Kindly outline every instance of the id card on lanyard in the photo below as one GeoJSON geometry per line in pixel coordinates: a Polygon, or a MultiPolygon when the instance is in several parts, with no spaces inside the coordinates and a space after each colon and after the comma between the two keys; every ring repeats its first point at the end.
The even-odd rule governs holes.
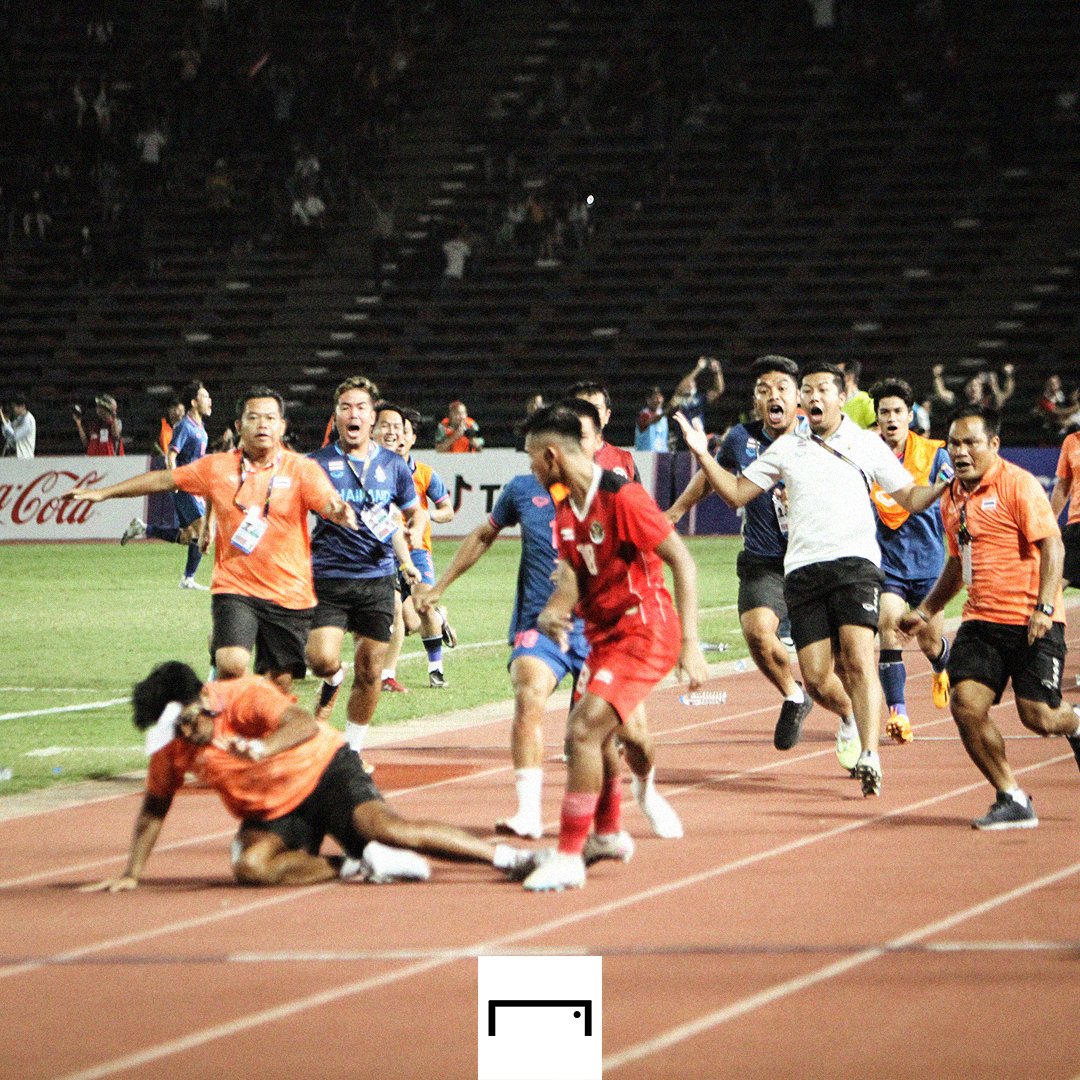
{"type": "Polygon", "coordinates": [[[240,483],[234,503],[237,507],[245,512],[245,516],[230,540],[230,544],[244,554],[251,554],[267,531],[270,506],[270,498],[276,476],[281,464],[282,457],[279,451],[268,482],[266,497],[262,506],[245,506],[237,500],[251,470],[245,470],[245,460],[241,455],[240,476],[240,483]]]}
{"type": "Polygon", "coordinates": [[[376,448],[375,453],[369,453],[364,462],[362,472],[358,474],[351,458],[347,453],[343,453],[347,466],[360,486],[362,508],[359,514],[360,519],[374,536],[378,540],[383,543],[387,542],[396,530],[396,526],[385,507],[367,503],[366,479],[373,458],[378,452],[376,448]]]}

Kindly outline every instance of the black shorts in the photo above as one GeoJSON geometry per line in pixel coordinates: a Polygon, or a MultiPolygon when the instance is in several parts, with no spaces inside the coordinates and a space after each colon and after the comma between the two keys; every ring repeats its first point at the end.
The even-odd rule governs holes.
{"type": "MultiPolygon", "coordinates": [[[[1061,531],[1065,548],[1063,571],[1063,580],[1068,584],[1074,587],[1080,588],[1080,521],[1067,526],[1061,531]]],[[[1080,497],[1080,492],[1074,492],[1074,497],[1080,497]]]]}
{"type": "Polygon", "coordinates": [[[784,597],[784,575],[782,558],[769,558],[753,554],[743,550],[737,556],[737,573],[739,581],[738,602],[738,612],[740,616],[751,610],[764,607],[774,612],[781,621],[787,617],[787,607],[784,597]]]}
{"type": "Polygon", "coordinates": [[[795,570],[785,578],[784,591],[794,644],[797,650],[821,640],[837,640],[840,627],[847,625],[864,626],[877,631],[883,576],[880,569],[868,560],[856,556],[811,564],[795,570]]]}
{"type": "Polygon", "coordinates": [[[412,594],[412,587],[401,571],[399,570],[396,576],[397,590],[403,602],[409,598],[412,594]]]}
{"type": "Polygon", "coordinates": [[[212,599],[212,651],[227,647],[241,647],[255,654],[254,670],[258,675],[270,672],[285,672],[302,679],[306,674],[305,648],[314,608],[289,609],[267,600],[232,594],[213,594],[212,599]]]}
{"type": "Polygon", "coordinates": [[[312,629],[332,626],[381,643],[390,642],[394,611],[395,573],[381,577],[354,579],[330,578],[316,578],[314,584],[318,603],[314,611],[312,629]]]}
{"type": "Polygon", "coordinates": [[[347,746],[342,746],[331,759],[311,794],[291,812],[271,820],[249,818],[242,821],[241,828],[270,832],[281,838],[289,850],[303,850],[313,855],[318,854],[325,836],[332,836],[349,856],[359,858],[367,841],[356,829],[353,819],[354,808],[373,800],[382,800],[382,795],[363,768],[358,754],[347,746]]]}
{"type": "Polygon", "coordinates": [[[999,702],[1010,678],[1017,698],[1044,703],[1056,709],[1062,701],[1061,684],[1066,652],[1063,624],[1054,622],[1048,634],[1029,646],[1027,641],[1028,625],[1005,625],[976,620],[962,622],[952,643],[947,666],[950,682],[954,686],[965,680],[975,681],[992,689],[995,694],[995,703],[999,702]]]}

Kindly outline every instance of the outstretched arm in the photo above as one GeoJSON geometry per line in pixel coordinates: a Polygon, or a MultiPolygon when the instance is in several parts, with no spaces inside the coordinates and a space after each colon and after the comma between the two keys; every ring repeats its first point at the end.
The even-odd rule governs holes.
{"type": "Polygon", "coordinates": [[[420,614],[436,605],[449,586],[478,562],[481,557],[488,551],[496,538],[499,531],[490,521],[486,521],[474,529],[463,541],[454,553],[451,561],[433,587],[420,598],[415,601],[417,610],[420,614]]]}
{"type": "Polygon", "coordinates": [[[691,426],[681,414],[676,413],[675,418],[683,433],[687,446],[696,457],[709,484],[728,504],[735,508],[741,507],[761,494],[763,489],[744,477],[735,475],[722,468],[708,452],[708,439],[705,433],[691,426]]]}
{"type": "Polygon", "coordinates": [[[161,492],[175,491],[177,487],[170,470],[154,470],[102,488],[76,488],[63,495],[65,499],[95,503],[110,499],[140,496],[161,492]]]}
{"type": "Polygon", "coordinates": [[[699,472],[693,476],[685,489],[665,513],[666,517],[674,524],[681,520],[690,510],[709,495],[712,489],[704,472],[699,472]]]}

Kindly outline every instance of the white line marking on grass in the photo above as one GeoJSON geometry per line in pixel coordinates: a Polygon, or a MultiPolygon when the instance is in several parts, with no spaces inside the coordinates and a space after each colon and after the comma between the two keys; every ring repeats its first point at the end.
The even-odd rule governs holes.
{"type": "Polygon", "coordinates": [[[20,719],[39,716],[78,712],[91,711],[129,703],[131,699],[129,695],[125,697],[96,702],[40,709],[36,710],[0,714],[0,721],[20,719]]]}
{"type": "MultiPolygon", "coordinates": [[[[934,805],[983,787],[982,780],[875,816],[845,823],[642,891],[469,946],[447,952],[405,968],[358,980],[234,1019],[67,1075],[61,1080],[97,1080],[320,1007],[441,967],[461,959],[467,959],[590,920],[733,872],[892,818],[934,805]]],[[[257,905],[212,913],[180,924],[172,924],[131,936],[138,941],[246,913],[257,905]]],[[[932,925],[931,932],[947,928],[1006,901],[998,898],[932,925]]],[[[1012,898],[1080,871],[1080,863],[1001,896],[1012,898]]],[[[836,975],[865,961],[855,957],[829,966],[827,970],[836,975]]],[[[272,900],[305,897],[332,884],[304,888],[272,900]]],[[[113,946],[104,942],[62,955],[66,957],[99,952],[113,946]]],[[[1016,771],[1021,774],[1072,758],[1069,754],[1016,771]]],[[[894,946],[923,935],[925,930],[893,940],[894,946]]],[[[883,954],[881,948],[867,950],[869,960],[883,954]]]]}
{"type": "Polygon", "coordinates": [[[870,948],[809,973],[778,983],[766,990],[744,997],[723,1008],[671,1029],[667,1032],[603,1058],[603,1070],[607,1072],[648,1057],[749,1013],[806,989],[832,979],[874,960],[989,912],[1006,904],[1064,880],[1080,872],[1080,861],[1019,886],[893,939],[884,946],[870,948]]]}

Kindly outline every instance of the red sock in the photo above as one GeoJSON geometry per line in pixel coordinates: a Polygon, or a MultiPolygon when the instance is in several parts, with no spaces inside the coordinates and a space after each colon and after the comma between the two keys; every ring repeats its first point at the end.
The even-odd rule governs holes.
{"type": "Polygon", "coordinates": [[[592,793],[572,792],[566,791],[562,804],[558,850],[565,853],[580,855],[582,851],[589,832],[600,796],[592,793]]]}
{"type": "Polygon", "coordinates": [[[621,781],[619,775],[611,778],[606,779],[600,795],[595,814],[595,831],[599,834],[608,834],[620,831],[621,825],[621,781]]]}

